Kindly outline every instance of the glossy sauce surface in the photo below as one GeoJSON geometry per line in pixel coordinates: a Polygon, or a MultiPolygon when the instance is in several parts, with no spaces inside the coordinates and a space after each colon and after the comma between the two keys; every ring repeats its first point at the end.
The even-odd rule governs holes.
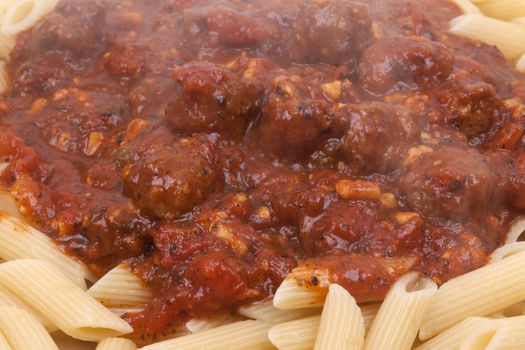
{"type": "Polygon", "coordinates": [[[85,262],[99,276],[124,260],[154,290],[155,298],[141,314],[124,315],[144,342],[151,342],[192,317],[205,316],[271,296],[287,274],[298,264],[324,267],[330,271],[331,279],[347,288],[360,302],[382,299],[396,278],[411,270],[421,271],[439,283],[484,265],[490,252],[503,243],[510,222],[525,208],[524,100],[525,77],[513,70],[495,48],[447,34],[448,21],[461,13],[457,7],[445,0],[375,0],[363,1],[329,0],[206,0],[62,0],[54,11],[31,30],[19,36],[9,68],[13,88],[0,102],[0,157],[8,165],[0,177],[0,188],[13,194],[23,214],[69,253],[85,262]]]}

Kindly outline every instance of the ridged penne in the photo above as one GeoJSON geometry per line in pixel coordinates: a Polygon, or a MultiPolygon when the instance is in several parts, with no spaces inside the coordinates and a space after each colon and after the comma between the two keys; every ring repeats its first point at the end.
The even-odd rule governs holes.
{"type": "MultiPolygon", "coordinates": [[[[269,331],[269,337],[273,344],[280,349],[300,350],[303,349],[305,350],[313,348],[321,319],[321,315],[315,315],[313,316],[307,317],[277,324],[269,331]]],[[[380,305],[379,303],[361,305],[361,313],[364,319],[365,331],[369,329],[379,309],[380,305]]]]}
{"type": "Polygon", "coordinates": [[[525,73],[525,53],[517,60],[516,65],[516,69],[521,72],[525,73]]]}
{"type": "Polygon", "coordinates": [[[515,39],[525,37],[525,27],[516,23],[508,22],[492,18],[477,14],[468,14],[457,17],[451,21],[450,31],[457,35],[463,36],[497,46],[507,59],[512,59],[516,58],[525,52],[525,41],[515,39]]]}
{"type": "Polygon", "coordinates": [[[214,315],[208,318],[200,319],[193,319],[189,321],[185,324],[186,329],[191,333],[197,333],[205,331],[224,325],[243,320],[242,316],[236,315],[229,312],[225,312],[225,313],[214,315]]]}
{"type": "Polygon", "coordinates": [[[276,308],[283,309],[297,309],[319,307],[323,305],[328,289],[330,283],[327,271],[320,269],[314,269],[307,267],[297,266],[286,278],[281,284],[274,295],[273,303],[276,308]]]}
{"type": "Polygon", "coordinates": [[[6,35],[1,32],[0,33],[0,59],[6,61],[4,62],[9,62],[10,58],[10,54],[14,46],[15,42],[15,41],[14,37],[7,35],[6,35]]]}
{"type": "Polygon", "coordinates": [[[0,62],[0,94],[2,94],[8,90],[9,86],[9,80],[6,67],[6,63],[4,62],[0,62]]]}
{"type": "MultiPolygon", "coordinates": [[[[0,191],[0,211],[2,211],[22,221],[24,221],[24,220],[19,211],[15,200],[13,196],[10,194],[6,192],[0,191]]],[[[0,71],[2,68],[2,64],[0,61],[0,71]]],[[[5,163],[3,164],[7,164],[9,163],[5,163]]],[[[1,166],[0,169],[1,171],[1,166]]]]}
{"type": "Polygon", "coordinates": [[[417,335],[418,329],[423,319],[424,313],[437,291],[437,285],[431,280],[427,278],[420,279],[419,273],[414,272],[404,276],[400,279],[392,286],[379,310],[373,323],[366,337],[364,349],[371,350],[381,349],[386,350],[390,349],[397,350],[411,349],[413,343],[417,335]]]}
{"type": "Polygon", "coordinates": [[[49,320],[65,333],[74,338],[87,341],[98,341],[107,337],[123,335],[133,331],[130,325],[107,309],[72,282],[51,265],[37,260],[26,259],[6,262],[0,265],[0,283],[10,289],[22,300],[49,320]]]}
{"type": "Polygon", "coordinates": [[[2,32],[8,35],[15,35],[34,26],[37,22],[47,14],[52,11],[58,1],[59,0],[20,0],[16,1],[13,1],[7,4],[4,17],[1,24],[2,24],[0,28],[2,32]]]}
{"type": "Polygon", "coordinates": [[[514,254],[525,251],[525,242],[517,242],[510,244],[506,244],[501,247],[497,249],[491,254],[489,258],[489,262],[490,264],[499,262],[505,258],[514,254]]]}
{"type": "Polygon", "coordinates": [[[433,350],[454,349],[458,349],[461,344],[467,336],[475,330],[487,324],[491,320],[483,317],[470,317],[452,327],[416,348],[416,350],[433,350]]]}
{"type": "Polygon", "coordinates": [[[118,265],[107,273],[86,292],[104,305],[110,307],[136,307],[146,304],[152,300],[152,292],[137,275],[133,274],[127,265],[118,265]]]}
{"type": "Polygon", "coordinates": [[[140,312],[144,309],[140,307],[136,308],[137,307],[109,307],[108,309],[116,315],[120,317],[121,316],[128,313],[135,313],[140,312]]]}
{"type": "Polygon", "coordinates": [[[288,310],[277,309],[273,304],[273,300],[267,300],[267,301],[256,303],[251,305],[243,306],[238,309],[239,314],[252,319],[265,321],[271,324],[276,324],[307,317],[315,315],[320,315],[322,310],[318,308],[294,309],[288,310]]]}
{"type": "Polygon", "coordinates": [[[260,350],[273,349],[272,345],[268,339],[267,335],[270,325],[262,321],[250,320],[233,323],[206,331],[177,338],[154,344],[141,348],[143,350],[177,350],[181,349],[188,350],[213,350],[217,349],[240,350],[249,350],[256,349],[260,350]]]}
{"type": "Polygon", "coordinates": [[[0,333],[0,350],[13,350],[10,346],[9,344],[1,332],[0,333]]]}
{"type": "Polygon", "coordinates": [[[5,260],[28,259],[37,259],[48,263],[56,268],[77,285],[84,289],[86,288],[85,279],[94,280],[95,278],[84,265],[67,256],[59,250],[56,244],[44,234],[19,220],[3,212],[0,212],[0,257],[5,260]]]}
{"type": "Polygon", "coordinates": [[[521,217],[512,222],[510,226],[509,232],[507,234],[507,238],[505,242],[507,244],[518,242],[521,236],[525,231],[525,218],[521,217]]]}
{"type": "Polygon", "coordinates": [[[36,318],[24,310],[13,306],[4,306],[0,306],[0,331],[10,345],[14,350],[34,349],[43,350],[58,350],[58,348],[47,331],[36,318]]]}
{"type": "Polygon", "coordinates": [[[331,284],[325,302],[315,343],[314,350],[361,350],[364,343],[365,331],[364,320],[360,310],[354,298],[342,287],[336,284],[331,284]]]}
{"type": "Polygon", "coordinates": [[[122,338],[107,338],[98,343],[96,350],[136,350],[136,345],[130,340],[122,338]]]}
{"type": "Polygon", "coordinates": [[[33,316],[50,332],[56,331],[58,329],[52,323],[43,316],[37,312],[32,309],[12,292],[7,288],[0,284],[0,306],[11,306],[19,308],[24,310],[33,316]]]}
{"type": "Polygon", "coordinates": [[[468,0],[453,0],[453,2],[457,4],[459,8],[463,11],[464,14],[481,14],[481,12],[479,8],[470,1],[468,0]]]}
{"type": "Polygon", "coordinates": [[[492,263],[451,280],[441,286],[426,313],[419,334],[420,339],[425,340],[437,334],[470,316],[484,316],[504,309],[525,299],[525,250],[505,257],[500,261],[492,263]]]}
{"type": "MultiPolygon", "coordinates": [[[[525,316],[520,316],[518,317],[513,317],[491,321],[495,326],[496,331],[490,340],[490,342],[483,344],[487,339],[486,334],[481,334],[477,344],[474,341],[474,347],[468,348],[464,346],[463,342],[459,349],[466,350],[486,350],[525,349],[525,316]],[[478,344],[482,344],[484,347],[480,346],[476,348],[478,344]]],[[[489,335],[493,334],[489,330],[489,335]]]]}
{"type": "Polygon", "coordinates": [[[489,1],[486,1],[478,5],[482,12],[486,15],[490,17],[498,18],[504,20],[510,20],[517,17],[525,16],[525,0],[493,0],[489,1]]]}

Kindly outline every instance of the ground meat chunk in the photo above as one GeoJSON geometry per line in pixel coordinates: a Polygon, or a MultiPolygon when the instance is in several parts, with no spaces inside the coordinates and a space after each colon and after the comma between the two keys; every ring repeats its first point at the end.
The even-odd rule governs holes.
{"type": "Polygon", "coordinates": [[[222,67],[206,62],[197,62],[182,67],[174,72],[174,77],[176,81],[176,90],[167,107],[166,115],[173,130],[183,135],[189,135],[200,132],[217,132],[228,138],[239,139],[244,135],[245,129],[250,119],[257,115],[259,108],[259,92],[253,84],[242,81],[237,75],[222,67]]]}
{"type": "Polygon", "coordinates": [[[388,170],[399,165],[406,147],[417,139],[419,129],[415,119],[409,111],[402,107],[395,107],[380,103],[371,103],[364,104],[349,104],[337,109],[336,113],[346,132],[342,139],[341,157],[348,162],[351,169],[354,173],[368,173],[388,170]]]}
{"type": "Polygon", "coordinates": [[[372,94],[384,94],[391,91],[431,87],[444,81],[452,71],[455,59],[453,52],[446,45],[420,37],[407,37],[383,38],[376,41],[362,53],[358,69],[358,79],[364,90],[372,94]]]}
{"type": "Polygon", "coordinates": [[[408,204],[414,209],[429,219],[436,218],[448,219],[463,222],[482,213],[490,204],[496,186],[497,178],[483,156],[475,150],[446,146],[431,152],[425,153],[411,163],[409,170],[402,180],[401,185],[405,193],[408,204]]]}
{"type": "Polygon", "coordinates": [[[486,153],[485,156],[499,176],[498,191],[507,203],[509,205],[517,209],[525,209],[525,153],[521,152],[512,152],[505,150],[494,150],[486,153]]]}
{"type": "Polygon", "coordinates": [[[147,214],[160,218],[174,219],[187,212],[200,203],[213,191],[218,187],[221,179],[220,168],[217,158],[215,146],[204,137],[182,139],[170,146],[162,147],[153,152],[146,153],[143,158],[126,168],[123,174],[124,180],[124,193],[134,199],[139,207],[147,214]]]}
{"type": "Polygon", "coordinates": [[[104,63],[107,70],[113,75],[118,77],[135,78],[145,71],[147,69],[146,60],[146,54],[144,49],[134,46],[115,49],[108,52],[104,56],[104,63]]]}
{"type": "Polygon", "coordinates": [[[486,83],[480,82],[463,86],[457,89],[445,90],[437,95],[446,113],[445,119],[447,123],[451,124],[459,129],[469,138],[476,136],[489,130],[492,124],[495,114],[499,109],[503,107],[503,103],[497,95],[494,87],[486,83]]]}
{"type": "Polygon", "coordinates": [[[57,5],[54,11],[48,15],[37,25],[33,31],[33,39],[35,46],[41,49],[66,49],[79,54],[92,53],[94,48],[101,43],[104,32],[105,20],[105,10],[97,1],[91,0],[62,0],[57,5]]]}

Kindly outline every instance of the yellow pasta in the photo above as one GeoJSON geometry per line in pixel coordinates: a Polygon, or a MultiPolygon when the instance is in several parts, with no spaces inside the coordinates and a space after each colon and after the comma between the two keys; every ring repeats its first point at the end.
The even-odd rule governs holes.
{"type": "Polygon", "coordinates": [[[0,257],[5,260],[26,259],[37,259],[51,264],[77,285],[85,289],[86,287],[84,279],[92,280],[96,279],[83,264],[72,259],[59,250],[55,243],[44,234],[19,220],[3,212],[0,212],[0,257]]]}
{"type": "Polygon", "coordinates": [[[489,0],[491,1],[486,1],[478,5],[483,13],[488,16],[504,20],[510,20],[517,17],[525,16],[525,0],[489,0]]]}
{"type": "Polygon", "coordinates": [[[154,344],[141,348],[143,350],[177,350],[181,349],[188,350],[214,350],[218,349],[239,350],[249,350],[256,349],[260,350],[273,349],[272,345],[269,341],[267,335],[270,326],[262,321],[248,320],[234,323],[197,333],[169,340],[154,344]]]}
{"type": "Polygon", "coordinates": [[[2,94],[8,90],[9,86],[9,79],[7,73],[6,67],[6,63],[4,62],[0,62],[0,94],[2,94]]]}
{"type": "Polygon", "coordinates": [[[137,275],[133,274],[126,265],[119,265],[111,270],[93,285],[87,292],[90,295],[106,306],[111,307],[134,307],[146,304],[152,300],[152,292],[137,275]]]}
{"type": "MultiPolygon", "coordinates": [[[[517,317],[513,317],[492,321],[490,322],[496,325],[496,332],[485,347],[479,349],[482,350],[498,350],[525,349],[525,316],[521,316],[517,317]]],[[[486,339],[483,335],[480,340],[485,341],[486,339]]],[[[463,343],[460,348],[461,350],[463,347],[463,343]]],[[[465,350],[470,349],[464,348],[465,350]]]]}
{"type": "Polygon", "coordinates": [[[324,304],[324,300],[328,291],[328,287],[330,283],[327,271],[320,269],[312,269],[308,267],[299,266],[292,271],[286,278],[279,287],[276,292],[273,301],[274,307],[281,309],[297,309],[319,307],[324,304]],[[317,282],[312,283],[312,279],[317,282]]]}
{"type": "Polygon", "coordinates": [[[359,350],[363,347],[365,332],[364,320],[360,310],[354,298],[342,287],[336,284],[332,284],[329,289],[321,317],[320,323],[314,347],[314,350],[359,350]]]}
{"type": "Polygon", "coordinates": [[[203,319],[193,319],[189,321],[185,324],[186,329],[192,333],[197,333],[212,329],[220,326],[232,323],[236,321],[240,321],[242,319],[240,316],[227,312],[221,314],[215,315],[211,317],[203,319]]]}
{"type": "Polygon", "coordinates": [[[267,300],[267,301],[256,303],[251,305],[243,306],[238,309],[239,314],[252,319],[265,321],[271,324],[276,324],[307,317],[321,314],[321,308],[294,309],[290,310],[286,310],[278,309],[273,306],[273,300],[267,300]]]}
{"type": "Polygon", "coordinates": [[[1,332],[0,333],[0,350],[12,350],[9,344],[1,332]]]}
{"type": "Polygon", "coordinates": [[[507,59],[512,59],[516,58],[525,52],[525,41],[515,39],[525,37],[525,27],[516,23],[508,22],[492,18],[477,14],[468,14],[457,17],[451,21],[450,31],[455,34],[463,36],[497,46],[507,59]]]}
{"type": "Polygon", "coordinates": [[[461,322],[416,348],[416,350],[433,350],[454,349],[458,349],[461,344],[468,335],[477,329],[485,326],[490,320],[490,319],[482,317],[469,317],[461,322]]]}
{"type": "Polygon", "coordinates": [[[136,350],[136,345],[130,340],[122,338],[107,338],[98,343],[96,350],[136,350]]]}
{"type": "Polygon", "coordinates": [[[516,69],[521,72],[525,73],[525,54],[523,54],[518,60],[516,63],[516,69]]]}
{"type": "Polygon", "coordinates": [[[0,265],[0,283],[10,289],[27,304],[43,315],[65,333],[77,339],[88,341],[98,341],[107,337],[123,335],[133,331],[131,326],[104,307],[80,288],[68,279],[53,266],[37,260],[26,259],[6,262],[0,265]]]}
{"type": "Polygon", "coordinates": [[[59,0],[20,0],[9,2],[5,10],[5,14],[0,28],[3,33],[7,35],[15,35],[34,26],[37,22],[47,14],[52,11],[58,1],[59,0]]]}
{"type": "Polygon", "coordinates": [[[386,350],[390,349],[395,350],[411,349],[413,343],[417,335],[418,329],[423,319],[424,313],[437,291],[437,286],[432,280],[425,278],[421,280],[418,273],[413,272],[404,276],[395,283],[388,293],[366,337],[364,349],[371,350],[379,349],[386,350]]]}
{"type": "MultiPolygon", "coordinates": [[[[525,299],[525,250],[504,257],[501,261],[491,263],[481,268],[450,280],[441,286],[426,313],[419,334],[421,340],[427,339],[437,334],[470,316],[484,316],[504,309],[525,299]]],[[[494,254],[498,254],[497,250],[494,254]]]]}
{"type": "MultiPolygon", "coordinates": [[[[18,207],[14,198],[12,195],[6,192],[0,191],[0,211],[2,211],[22,221],[24,221],[18,209],[18,207]]],[[[1,68],[1,64],[0,62],[0,66],[1,68]]]]}
{"type": "Polygon", "coordinates": [[[4,306],[0,306],[0,331],[4,336],[7,341],[14,350],[32,349],[45,350],[58,350],[58,348],[47,331],[36,318],[24,310],[13,306],[4,306]]]}
{"type": "Polygon", "coordinates": [[[467,0],[453,0],[453,2],[457,4],[463,12],[465,14],[481,14],[481,12],[478,7],[474,5],[471,1],[467,0]]]}
{"type": "Polygon", "coordinates": [[[518,242],[510,244],[506,244],[496,250],[490,255],[489,259],[489,263],[494,263],[499,262],[506,258],[514,254],[525,251],[525,242],[518,242]]]}
{"type": "Polygon", "coordinates": [[[128,313],[135,313],[140,312],[144,309],[141,307],[136,308],[134,307],[109,307],[108,309],[116,315],[120,317],[121,316],[128,313]]]}
{"type": "Polygon", "coordinates": [[[507,235],[506,244],[510,244],[513,243],[518,242],[521,237],[521,236],[525,230],[525,218],[520,217],[520,218],[513,221],[510,227],[509,231],[507,235]]]}

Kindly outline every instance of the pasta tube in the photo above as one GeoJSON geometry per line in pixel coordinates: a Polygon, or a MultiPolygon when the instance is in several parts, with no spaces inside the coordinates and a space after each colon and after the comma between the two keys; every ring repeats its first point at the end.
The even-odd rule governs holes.
{"type": "Polygon", "coordinates": [[[404,276],[396,282],[387,295],[366,337],[364,349],[371,350],[379,349],[386,350],[390,349],[397,350],[411,349],[413,343],[427,307],[437,291],[437,286],[432,280],[425,278],[421,280],[418,273],[414,272],[404,276]]]}
{"type": "Polygon", "coordinates": [[[325,302],[315,343],[314,350],[359,350],[363,347],[365,332],[364,320],[360,310],[354,298],[342,287],[336,284],[329,286],[329,291],[325,302]]]}
{"type": "Polygon", "coordinates": [[[121,335],[133,332],[131,326],[103,306],[76,285],[66,278],[54,267],[41,261],[27,259],[6,262],[0,265],[0,283],[10,289],[26,303],[36,310],[67,334],[74,338],[87,341],[98,341],[108,337],[121,335]]]}
{"type": "MultiPolygon", "coordinates": [[[[426,313],[419,334],[420,339],[425,340],[437,334],[470,316],[484,316],[504,309],[525,299],[525,250],[504,257],[501,261],[492,263],[451,280],[441,286],[426,313]]],[[[498,254],[497,250],[494,254],[498,254]]]]}
{"type": "Polygon", "coordinates": [[[136,345],[130,340],[122,338],[107,338],[98,343],[96,350],[136,350],[136,345]]]}
{"type": "Polygon", "coordinates": [[[40,19],[53,10],[58,1],[59,0],[19,0],[17,1],[8,2],[5,10],[5,14],[0,27],[1,31],[7,35],[15,35],[34,26],[40,19]]]}
{"type": "Polygon", "coordinates": [[[273,300],[268,300],[268,301],[257,303],[251,305],[243,306],[238,309],[239,314],[252,319],[265,321],[271,324],[276,324],[320,314],[322,309],[318,308],[308,308],[304,309],[282,310],[273,306],[273,300]]]}
{"type": "Polygon", "coordinates": [[[488,16],[504,20],[510,20],[517,17],[525,16],[525,0],[489,0],[491,1],[486,1],[478,5],[483,13],[488,16]]]}
{"type": "Polygon", "coordinates": [[[327,271],[320,269],[313,269],[309,267],[305,267],[299,266],[292,271],[286,278],[279,287],[276,292],[273,301],[274,307],[281,309],[297,309],[319,307],[323,305],[328,289],[330,283],[327,271]],[[312,283],[313,279],[317,282],[312,283]]]}

